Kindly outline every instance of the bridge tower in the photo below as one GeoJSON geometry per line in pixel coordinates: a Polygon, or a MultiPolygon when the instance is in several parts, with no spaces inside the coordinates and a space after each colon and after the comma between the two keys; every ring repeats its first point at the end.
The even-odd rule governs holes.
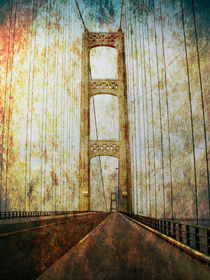
{"type": "Polygon", "coordinates": [[[83,33],[82,44],[82,81],[81,104],[80,139],[80,163],[79,170],[80,174],[79,199],[79,210],[81,211],[90,210],[90,161],[93,157],[100,156],[112,156],[117,157],[119,161],[120,203],[120,211],[132,212],[131,176],[130,159],[128,122],[127,105],[127,97],[126,74],[125,62],[124,39],[124,35],[120,28],[119,31],[114,33],[91,33],[87,30],[83,33]],[[110,94],[118,97],[119,111],[119,141],[110,141],[104,140],[94,141],[90,140],[90,98],[98,94],[110,94]],[[117,52],[117,62],[118,80],[95,80],[91,79],[90,70],[90,48],[99,47],[104,46],[116,48],[117,52]]]}

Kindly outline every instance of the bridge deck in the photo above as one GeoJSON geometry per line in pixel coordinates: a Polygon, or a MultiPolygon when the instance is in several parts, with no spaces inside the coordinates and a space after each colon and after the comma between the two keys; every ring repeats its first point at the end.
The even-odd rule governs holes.
{"type": "Polygon", "coordinates": [[[210,279],[210,271],[209,267],[200,263],[154,234],[139,226],[134,223],[121,214],[114,213],[109,216],[97,227],[46,271],[37,279],[41,280],[50,279],[50,280],[69,279],[80,280],[93,279],[95,280],[100,279],[118,279],[122,280],[137,279],[143,279],[147,280],[156,279],[190,280],[197,279],[210,279]]]}

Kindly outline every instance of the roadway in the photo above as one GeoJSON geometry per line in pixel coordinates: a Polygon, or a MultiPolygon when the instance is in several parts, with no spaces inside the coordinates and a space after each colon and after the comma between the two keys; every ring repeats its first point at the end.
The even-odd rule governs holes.
{"type": "Polygon", "coordinates": [[[159,280],[195,280],[210,279],[210,270],[208,266],[201,263],[191,257],[153,233],[134,223],[120,213],[111,213],[105,220],[86,236],[75,246],[71,249],[53,265],[40,276],[37,280],[110,280],[130,280],[134,279],[149,280],[155,279],[159,280]]]}

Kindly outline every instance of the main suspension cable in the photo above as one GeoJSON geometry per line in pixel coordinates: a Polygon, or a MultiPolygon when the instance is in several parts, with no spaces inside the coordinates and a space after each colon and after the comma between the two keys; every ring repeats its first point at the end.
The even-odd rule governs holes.
{"type": "Polygon", "coordinates": [[[85,31],[89,31],[88,30],[85,24],[80,10],[77,0],[75,0],[75,4],[76,4],[79,15],[85,30],[85,31]]]}
{"type": "Polygon", "coordinates": [[[121,30],[122,21],[123,15],[123,11],[124,1],[122,0],[121,10],[120,23],[119,30],[121,30]]]}

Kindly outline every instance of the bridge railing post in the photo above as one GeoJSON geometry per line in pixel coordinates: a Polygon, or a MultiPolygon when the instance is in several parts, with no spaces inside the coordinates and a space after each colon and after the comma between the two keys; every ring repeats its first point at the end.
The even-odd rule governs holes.
{"type": "Polygon", "coordinates": [[[155,230],[159,230],[159,223],[157,219],[155,217],[155,230]]]}
{"type": "Polygon", "coordinates": [[[163,226],[163,233],[166,234],[166,221],[164,219],[163,226]]]}
{"type": "Polygon", "coordinates": [[[200,250],[200,241],[199,228],[197,227],[195,227],[195,244],[196,250],[200,250]]]}
{"type": "Polygon", "coordinates": [[[160,221],[161,233],[163,233],[163,220],[161,219],[160,221]]]}
{"type": "Polygon", "coordinates": [[[152,226],[153,230],[155,227],[155,222],[154,218],[151,219],[152,226]]]}
{"type": "Polygon", "coordinates": [[[167,226],[167,230],[168,236],[170,236],[171,238],[172,234],[172,228],[171,230],[172,225],[171,221],[168,221],[167,226]]]}
{"type": "Polygon", "coordinates": [[[182,232],[182,224],[179,224],[179,240],[181,243],[183,239],[182,232]]]}
{"type": "Polygon", "coordinates": [[[186,225],[186,242],[189,247],[190,245],[190,229],[189,225],[186,225]]]}
{"type": "Polygon", "coordinates": [[[172,222],[172,228],[173,232],[172,233],[172,237],[177,240],[177,233],[176,235],[177,232],[176,227],[176,223],[174,222],[172,222]]]}

